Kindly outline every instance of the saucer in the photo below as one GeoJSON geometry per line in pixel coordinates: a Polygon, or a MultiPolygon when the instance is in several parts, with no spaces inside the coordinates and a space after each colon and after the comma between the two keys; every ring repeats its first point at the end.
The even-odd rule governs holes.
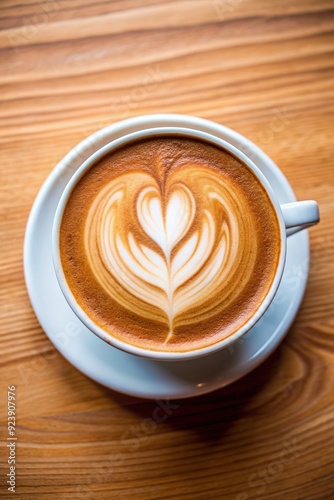
{"type": "Polygon", "coordinates": [[[293,190],[280,170],[267,155],[250,141],[231,129],[203,119],[177,115],[151,115],[125,120],[109,126],[89,136],[64,157],[51,173],[40,190],[31,211],[26,230],[24,249],[24,266],[26,283],[30,299],[36,315],[47,336],[62,355],[78,369],[89,377],[109,388],[133,396],[154,399],[191,397],[210,392],[234,382],[255,368],[269,356],[283,339],[296,315],[304,294],[309,270],[309,243],[307,229],[288,237],[286,265],[278,291],[271,305],[261,319],[247,334],[230,346],[218,352],[194,360],[168,362],[145,359],[128,354],[109,345],[88,330],[80,321],[68,305],[60,289],[53,267],[51,241],[52,224],[58,202],[66,184],[78,167],[93,153],[109,142],[123,135],[140,129],[163,126],[179,126],[199,129],[222,138],[241,150],[254,161],[267,178],[275,192],[280,203],[296,201],[293,190]]]}

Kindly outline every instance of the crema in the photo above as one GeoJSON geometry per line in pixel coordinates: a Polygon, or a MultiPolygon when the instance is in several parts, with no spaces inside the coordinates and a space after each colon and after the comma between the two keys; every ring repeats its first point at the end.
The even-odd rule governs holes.
{"type": "Polygon", "coordinates": [[[90,318],[112,336],[132,345],[158,351],[181,352],[198,349],[214,344],[231,335],[250,319],[261,305],[274,279],[280,255],[280,229],[275,210],[265,190],[258,179],[248,167],[226,150],[201,140],[171,135],[144,139],[125,145],[107,154],[90,168],[75,186],[66,205],[60,229],[60,253],[66,280],[77,302],[90,318]]]}

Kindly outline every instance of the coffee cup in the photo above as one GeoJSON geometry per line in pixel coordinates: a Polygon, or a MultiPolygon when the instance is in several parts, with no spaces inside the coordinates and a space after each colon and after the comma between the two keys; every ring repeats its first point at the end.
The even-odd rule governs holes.
{"type": "Polygon", "coordinates": [[[150,126],[147,120],[143,129],[121,136],[92,154],[78,169],[69,181],[60,199],[54,219],[52,241],[54,267],[60,287],[70,307],[88,329],[109,344],[131,354],[158,360],[185,360],[207,355],[228,346],[247,333],[264,314],[275,296],[283,274],[287,247],[287,237],[320,221],[318,205],[312,200],[280,204],[269,182],[254,162],[239,149],[217,136],[199,129],[179,126],[150,126]]]}

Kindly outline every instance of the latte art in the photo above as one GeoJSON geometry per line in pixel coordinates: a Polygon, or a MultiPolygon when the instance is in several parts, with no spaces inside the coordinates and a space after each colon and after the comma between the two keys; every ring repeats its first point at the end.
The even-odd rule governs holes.
{"type": "MultiPolygon", "coordinates": [[[[226,306],[232,298],[231,280],[235,279],[242,261],[246,256],[248,265],[242,277],[246,284],[254,266],[254,253],[248,256],[251,250],[239,244],[253,228],[244,222],[241,203],[216,172],[196,166],[171,172],[162,190],[152,175],[130,171],[106,185],[96,198],[89,211],[85,229],[85,247],[88,261],[97,280],[109,295],[121,305],[141,316],[165,323],[168,328],[166,341],[171,339],[175,327],[186,324],[196,323],[210,317],[221,302],[226,306]],[[129,229],[135,223],[139,229],[135,234],[129,229]],[[208,295],[215,301],[208,303],[208,295]],[[195,186],[201,186],[200,193],[195,186]],[[128,210],[133,205],[135,210],[128,210]]],[[[238,282],[238,294],[243,286],[238,282]]]]}
{"type": "Polygon", "coordinates": [[[229,335],[246,322],[267,292],[273,278],[278,260],[279,238],[278,225],[274,211],[263,189],[253,174],[231,155],[211,145],[196,140],[167,137],[143,140],[110,154],[86,174],[73,191],[65,211],[61,228],[60,246],[66,278],[80,305],[106,331],[127,342],[152,349],[175,350],[193,349],[216,342],[229,335]],[[254,196],[265,200],[267,204],[259,206],[252,200],[254,196]],[[264,247],[258,244],[264,238],[266,242],[264,247]]]}

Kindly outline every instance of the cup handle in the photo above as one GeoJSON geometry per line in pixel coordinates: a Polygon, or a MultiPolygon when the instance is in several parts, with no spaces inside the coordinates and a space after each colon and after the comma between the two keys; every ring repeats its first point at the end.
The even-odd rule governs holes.
{"type": "Polygon", "coordinates": [[[319,209],[318,205],[315,201],[311,200],[305,200],[307,201],[302,201],[282,204],[281,207],[282,212],[285,223],[287,237],[299,231],[312,226],[318,223],[320,219],[319,213],[319,209]]]}

